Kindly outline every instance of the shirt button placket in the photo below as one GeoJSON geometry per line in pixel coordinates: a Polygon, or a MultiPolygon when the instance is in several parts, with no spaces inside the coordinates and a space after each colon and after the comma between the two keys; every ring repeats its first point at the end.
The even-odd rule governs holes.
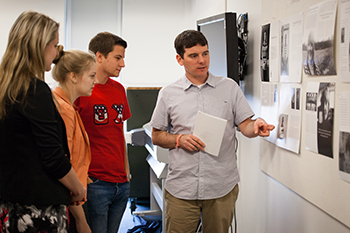
{"type": "Polygon", "coordinates": [[[203,97],[201,89],[199,89],[198,96],[198,110],[204,112],[203,109],[203,97]]]}
{"type": "MultiPolygon", "coordinates": [[[[199,152],[199,182],[198,189],[199,187],[198,194],[200,199],[204,197],[204,160],[203,160],[205,155],[204,154],[203,152],[199,152]]],[[[203,105],[203,97],[202,90],[200,87],[198,94],[198,107],[199,111],[200,111],[204,112],[203,105]]]]}
{"type": "Polygon", "coordinates": [[[205,155],[203,152],[199,152],[199,187],[198,194],[200,199],[204,197],[204,186],[205,188],[204,181],[204,164],[203,160],[205,155]]]}

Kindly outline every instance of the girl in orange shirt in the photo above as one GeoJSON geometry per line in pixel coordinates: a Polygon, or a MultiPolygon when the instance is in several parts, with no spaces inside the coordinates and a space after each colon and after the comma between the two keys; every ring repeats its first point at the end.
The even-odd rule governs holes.
{"type": "MultiPolygon", "coordinates": [[[[63,51],[63,47],[59,45],[59,57],[54,61],[55,65],[52,72],[53,77],[59,84],[53,92],[56,99],[58,109],[65,123],[67,135],[68,145],[71,155],[71,163],[78,177],[84,186],[87,187],[88,179],[88,170],[91,160],[91,155],[88,137],[79,114],[74,108],[73,104],[76,99],[81,96],[90,96],[94,86],[97,82],[95,75],[96,73],[96,68],[95,55],[78,50],[71,50],[63,51]]],[[[82,205],[71,205],[69,209],[74,218],[71,217],[69,232],[79,232],[87,233],[91,231],[87,223],[82,205]]]]}

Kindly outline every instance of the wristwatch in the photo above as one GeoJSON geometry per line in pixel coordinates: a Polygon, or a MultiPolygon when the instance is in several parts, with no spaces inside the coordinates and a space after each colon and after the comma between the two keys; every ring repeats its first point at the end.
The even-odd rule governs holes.
{"type": "Polygon", "coordinates": [[[127,174],[127,178],[132,179],[132,175],[131,174],[127,174]]]}

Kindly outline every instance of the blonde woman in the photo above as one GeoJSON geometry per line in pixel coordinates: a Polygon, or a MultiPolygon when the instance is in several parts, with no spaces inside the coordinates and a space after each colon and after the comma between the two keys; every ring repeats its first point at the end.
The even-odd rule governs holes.
{"type": "Polygon", "coordinates": [[[69,155],[64,123],[57,110],[49,87],[44,81],[44,72],[50,70],[52,62],[57,55],[58,33],[59,24],[47,16],[33,11],[26,11],[19,16],[10,30],[7,47],[0,66],[0,202],[0,232],[67,232],[67,206],[72,203],[78,204],[85,199],[86,190],[78,178],[69,161],[69,155]]]}
{"type": "MultiPolygon", "coordinates": [[[[97,82],[96,76],[96,62],[95,55],[93,54],[77,50],[73,50],[63,51],[63,47],[59,46],[60,55],[55,63],[52,74],[54,79],[60,84],[53,92],[57,101],[59,111],[65,123],[69,149],[71,156],[71,163],[80,180],[86,189],[88,177],[88,170],[91,160],[91,155],[89,141],[81,119],[78,112],[74,109],[73,104],[76,99],[81,96],[90,96],[94,86],[97,82]]],[[[82,205],[72,205],[69,208],[74,218],[70,218],[69,232],[87,233],[91,231],[87,223],[82,205]]]]}

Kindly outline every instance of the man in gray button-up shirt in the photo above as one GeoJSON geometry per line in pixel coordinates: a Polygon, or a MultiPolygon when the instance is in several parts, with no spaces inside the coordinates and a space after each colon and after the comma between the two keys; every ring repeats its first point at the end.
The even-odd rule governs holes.
{"type": "Polygon", "coordinates": [[[169,149],[169,170],[165,185],[166,213],[166,232],[194,232],[202,215],[203,233],[227,232],[232,222],[235,202],[237,198],[239,177],[236,161],[235,148],[235,127],[238,126],[241,132],[247,137],[268,136],[270,131],[274,129],[274,125],[270,125],[260,118],[254,120],[250,119],[254,114],[239,87],[232,79],[216,76],[208,72],[210,59],[207,40],[201,32],[193,30],[187,30],[178,35],[174,42],[177,53],[176,58],[179,64],[185,68],[185,75],[174,83],[161,89],[151,121],[152,130],[152,140],[154,144],[169,149]],[[228,120],[218,157],[204,151],[205,145],[200,139],[192,134],[196,116],[198,111],[228,120]]]}

